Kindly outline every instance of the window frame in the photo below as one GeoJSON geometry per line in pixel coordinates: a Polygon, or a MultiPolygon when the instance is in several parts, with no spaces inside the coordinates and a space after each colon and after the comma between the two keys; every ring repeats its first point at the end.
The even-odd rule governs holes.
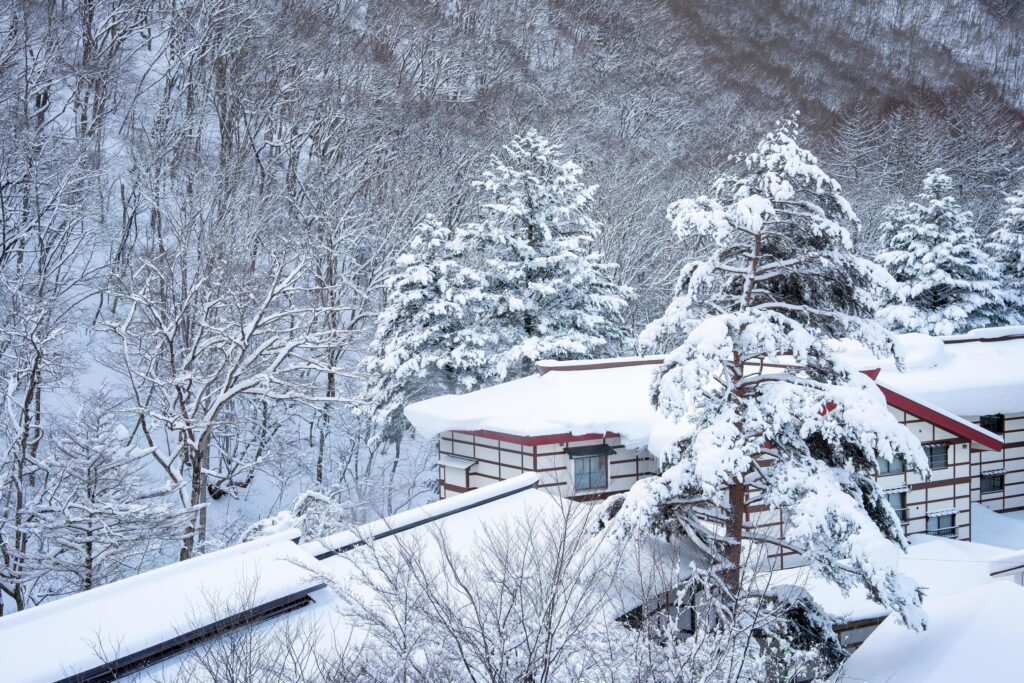
{"type": "Polygon", "coordinates": [[[929,468],[933,470],[938,470],[947,469],[951,466],[950,461],[950,456],[951,444],[948,442],[932,442],[922,444],[929,462],[929,468]],[[943,448],[943,464],[937,467],[933,462],[933,457],[932,449],[943,448]]]}
{"type": "Polygon", "coordinates": [[[885,476],[902,474],[906,473],[906,463],[903,458],[896,456],[891,462],[881,458],[876,458],[876,466],[879,476],[885,476]],[[893,469],[896,467],[900,469],[893,469]]]}
{"type": "Polygon", "coordinates": [[[597,454],[595,455],[579,456],[572,458],[573,462],[573,472],[574,492],[607,490],[608,486],[608,456],[605,454],[597,454]],[[603,482],[599,484],[595,484],[595,474],[603,473],[603,482]],[[581,475],[587,476],[587,486],[580,486],[581,475]],[[595,470],[594,463],[600,463],[599,472],[595,470]],[[581,473],[581,466],[586,463],[586,471],[581,473]]]}
{"type": "Polygon", "coordinates": [[[983,473],[979,475],[979,493],[983,495],[985,494],[1002,493],[1005,491],[1005,474],[1000,472],[1000,473],[987,474],[983,473]],[[986,480],[998,480],[999,485],[998,488],[990,488],[986,489],[985,484],[986,480]]]}
{"type": "Polygon", "coordinates": [[[997,413],[998,414],[982,415],[979,419],[979,426],[983,429],[996,434],[1005,434],[1005,425],[1006,419],[1005,414],[997,413]],[[986,426],[986,422],[990,423],[986,426]]]}
{"type": "Polygon", "coordinates": [[[892,492],[883,492],[887,502],[894,511],[897,517],[904,525],[908,523],[907,491],[894,491],[892,492]],[[894,496],[899,496],[899,506],[893,505],[891,498],[894,496]]]}
{"type": "Polygon", "coordinates": [[[939,537],[948,538],[958,538],[958,528],[956,520],[956,512],[934,516],[929,516],[926,523],[926,534],[939,537]],[[950,518],[950,526],[942,526],[940,521],[946,518],[950,518]],[[933,530],[933,519],[935,528],[933,530]]]}
{"type": "Polygon", "coordinates": [[[610,485],[610,456],[616,451],[606,443],[592,445],[568,447],[567,452],[572,463],[572,474],[573,490],[577,492],[598,491],[607,491],[610,485]],[[595,484],[595,474],[603,473],[603,484],[599,480],[595,484]],[[580,486],[580,477],[586,475],[585,486],[580,486]],[[594,465],[599,462],[600,466],[595,469],[594,465]],[[585,465],[579,461],[586,461],[585,465]],[[586,471],[582,471],[585,467],[586,471]]]}

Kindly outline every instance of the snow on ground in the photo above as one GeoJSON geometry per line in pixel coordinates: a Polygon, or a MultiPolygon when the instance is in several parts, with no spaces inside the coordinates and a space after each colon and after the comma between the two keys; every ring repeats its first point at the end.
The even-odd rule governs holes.
{"type": "MultiPolygon", "coordinates": [[[[862,345],[845,341],[841,348],[841,357],[853,366],[862,369],[881,368],[878,379],[902,393],[934,403],[952,413],[963,416],[1024,412],[1024,339],[1012,339],[1001,341],[965,341],[961,343],[944,343],[942,339],[920,334],[904,334],[897,338],[899,348],[905,354],[906,366],[904,372],[897,371],[893,359],[875,359],[862,345]]],[[[988,328],[944,340],[995,338],[1024,333],[1024,327],[988,328]]]]}
{"type": "Polygon", "coordinates": [[[994,582],[953,594],[933,597],[926,601],[924,607],[928,616],[928,629],[922,632],[912,632],[897,622],[895,616],[889,616],[850,658],[834,679],[838,683],[886,683],[898,681],[935,683],[973,681],[1004,681],[1019,680],[1023,663],[1020,645],[1020,615],[1024,613],[1024,588],[1010,582],[994,582]]]}
{"type": "Polygon", "coordinates": [[[99,666],[214,622],[231,612],[307,589],[317,583],[309,568],[315,567],[315,559],[293,542],[295,532],[263,538],[154,570],[0,618],[0,660],[3,664],[3,679],[23,683],[46,683],[99,666]]]}

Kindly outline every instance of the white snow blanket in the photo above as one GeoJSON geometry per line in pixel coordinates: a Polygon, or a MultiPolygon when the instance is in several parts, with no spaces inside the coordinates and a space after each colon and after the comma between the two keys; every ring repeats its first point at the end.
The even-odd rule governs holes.
{"type": "Polygon", "coordinates": [[[898,623],[894,616],[889,616],[852,656],[834,679],[838,683],[885,683],[897,681],[939,683],[961,683],[965,681],[1011,681],[1020,679],[1020,615],[1024,613],[1024,588],[1003,580],[954,594],[931,597],[924,604],[928,619],[928,629],[922,632],[913,632],[898,623]]]}
{"type": "MultiPolygon", "coordinates": [[[[892,359],[875,359],[861,346],[850,342],[843,346],[842,358],[859,369],[880,368],[879,380],[901,393],[933,403],[947,411],[962,416],[976,416],[1001,413],[1011,414],[1024,412],[1024,339],[1009,339],[1001,341],[960,341],[956,343],[943,343],[942,339],[920,334],[907,334],[898,336],[898,344],[905,357],[906,366],[903,372],[898,371],[892,359]]],[[[1024,327],[982,329],[946,339],[950,341],[994,338],[1024,334],[1024,327]]]]}
{"type": "Polygon", "coordinates": [[[292,541],[298,532],[290,532],[262,538],[164,567],[0,618],[0,679],[22,683],[49,683],[121,658],[249,608],[306,589],[317,583],[309,568],[315,568],[316,561],[292,541]]]}
{"type": "Polygon", "coordinates": [[[657,413],[650,400],[651,383],[658,365],[635,365],[597,370],[552,371],[542,375],[537,374],[465,394],[441,396],[409,405],[404,412],[418,432],[428,438],[448,430],[487,430],[524,436],[535,436],[567,433],[577,435],[611,432],[621,435],[626,447],[646,447],[651,433],[668,426],[666,419],[657,413]]]}

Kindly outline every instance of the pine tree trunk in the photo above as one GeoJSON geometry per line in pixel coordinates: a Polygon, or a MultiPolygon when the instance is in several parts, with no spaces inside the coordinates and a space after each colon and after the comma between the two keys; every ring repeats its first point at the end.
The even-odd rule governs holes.
{"type": "Polygon", "coordinates": [[[743,527],[745,512],[745,486],[741,481],[728,486],[728,495],[730,507],[726,527],[726,534],[729,545],[726,554],[730,565],[723,574],[723,578],[726,584],[735,596],[739,594],[740,585],[742,552],[743,527]]]}
{"type": "Polygon", "coordinates": [[[394,481],[401,454],[401,435],[395,440],[395,456],[392,465],[389,477],[388,496],[387,506],[388,514],[393,514],[393,503],[394,481]]]}

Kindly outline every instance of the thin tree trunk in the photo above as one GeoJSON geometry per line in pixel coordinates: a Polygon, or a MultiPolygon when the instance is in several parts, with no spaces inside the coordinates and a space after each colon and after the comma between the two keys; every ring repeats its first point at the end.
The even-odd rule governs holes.
{"type": "Polygon", "coordinates": [[[722,575],[726,584],[735,596],[739,594],[742,552],[743,527],[745,512],[745,484],[741,482],[731,484],[728,488],[728,495],[730,508],[726,524],[726,534],[729,545],[726,552],[726,557],[730,565],[722,575]]]}

